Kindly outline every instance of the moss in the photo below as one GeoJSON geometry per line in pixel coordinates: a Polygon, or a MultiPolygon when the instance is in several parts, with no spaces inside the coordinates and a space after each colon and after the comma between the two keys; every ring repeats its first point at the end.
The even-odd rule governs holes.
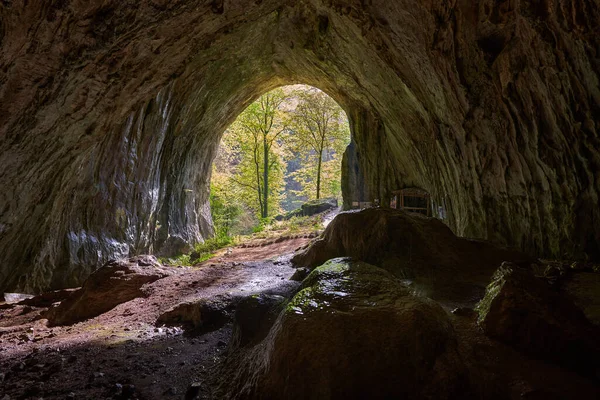
{"type": "Polygon", "coordinates": [[[493,302],[503,286],[506,281],[505,276],[508,274],[512,273],[512,269],[507,267],[500,267],[494,274],[491,283],[487,286],[485,295],[481,301],[477,305],[475,309],[478,313],[478,323],[482,323],[485,319],[491,308],[493,302]]]}

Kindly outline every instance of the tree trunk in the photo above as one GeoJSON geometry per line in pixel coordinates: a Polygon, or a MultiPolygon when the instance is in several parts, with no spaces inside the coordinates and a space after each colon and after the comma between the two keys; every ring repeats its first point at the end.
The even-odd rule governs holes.
{"type": "Polygon", "coordinates": [[[319,155],[317,173],[317,182],[316,199],[318,200],[320,199],[320,195],[321,175],[322,155],[322,151],[319,155]]]}
{"type": "Polygon", "coordinates": [[[322,161],[323,155],[324,139],[325,135],[321,133],[321,141],[320,145],[318,162],[317,175],[317,182],[316,199],[319,200],[320,198],[321,175],[322,161]]]}
{"type": "Polygon", "coordinates": [[[268,207],[269,185],[269,150],[266,138],[266,135],[263,140],[264,161],[263,182],[264,186],[263,191],[263,209],[261,214],[262,218],[268,218],[268,207]]]}

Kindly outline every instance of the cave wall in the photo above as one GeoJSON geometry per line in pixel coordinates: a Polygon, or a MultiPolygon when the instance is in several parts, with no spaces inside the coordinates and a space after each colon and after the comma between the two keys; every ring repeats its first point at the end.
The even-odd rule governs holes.
{"type": "MultiPolygon", "coordinates": [[[[600,223],[597,197],[599,190],[598,117],[600,113],[600,5],[597,0],[479,1],[454,0],[344,1],[339,0],[85,1],[20,1],[0,4],[0,254],[0,290],[34,291],[79,284],[91,271],[112,257],[147,252],[167,254],[204,239],[212,233],[208,201],[210,166],[223,130],[244,108],[265,91],[284,84],[305,83],[326,91],[344,107],[352,123],[355,149],[368,197],[382,199],[401,186],[419,186],[431,192],[435,201],[446,199],[449,226],[459,235],[486,238],[544,256],[599,257],[600,223]]],[[[344,189],[346,199],[357,195],[349,183],[344,189]]]]}

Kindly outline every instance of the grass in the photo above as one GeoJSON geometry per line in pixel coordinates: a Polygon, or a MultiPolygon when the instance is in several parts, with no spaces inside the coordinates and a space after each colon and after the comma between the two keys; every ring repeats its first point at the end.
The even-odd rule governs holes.
{"type": "Polygon", "coordinates": [[[215,254],[215,252],[223,248],[236,244],[237,239],[229,236],[217,236],[196,245],[193,251],[188,254],[184,254],[174,258],[166,258],[160,259],[161,262],[172,266],[192,266],[212,258],[215,254]]]}
{"type": "Polygon", "coordinates": [[[293,217],[288,220],[280,221],[262,222],[252,235],[232,237],[222,235],[209,239],[202,243],[197,244],[192,252],[175,257],[160,259],[161,263],[176,267],[192,266],[208,260],[215,256],[217,251],[226,247],[235,246],[241,243],[258,239],[268,239],[285,236],[291,236],[301,234],[308,234],[322,229],[322,221],[319,215],[308,217],[293,217]]]}

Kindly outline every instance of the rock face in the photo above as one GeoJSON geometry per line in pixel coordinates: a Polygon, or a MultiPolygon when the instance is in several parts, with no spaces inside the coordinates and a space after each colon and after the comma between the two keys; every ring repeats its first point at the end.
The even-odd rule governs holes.
{"type": "Polygon", "coordinates": [[[600,8],[596,0],[572,0],[503,2],[439,0],[343,0],[138,1],[96,0],[53,2],[11,1],[0,4],[0,188],[0,291],[25,292],[79,285],[92,271],[111,258],[162,250],[172,242],[194,244],[212,233],[208,201],[210,169],[217,145],[228,124],[256,97],[281,84],[301,82],[319,87],[334,97],[348,112],[353,133],[353,146],[344,165],[346,202],[360,190],[362,196],[384,200],[391,190],[413,185],[428,190],[437,204],[446,204],[449,224],[456,234],[489,239],[548,256],[599,257],[600,210],[597,206],[600,164],[597,117],[600,113],[600,37],[597,33],[600,8]]]}
{"type": "Polygon", "coordinates": [[[468,394],[468,386],[463,379],[464,367],[458,353],[453,328],[444,310],[432,301],[412,296],[398,284],[388,272],[365,263],[337,258],[314,270],[304,283],[302,289],[290,302],[281,314],[267,337],[242,363],[237,370],[240,375],[249,374],[251,378],[241,380],[247,385],[241,389],[236,382],[230,384],[231,398],[250,399],[379,399],[402,398],[420,399],[429,398],[446,399],[468,394]]]}
{"type": "Polygon", "coordinates": [[[110,262],[96,271],[86,280],[81,289],[74,292],[58,306],[49,310],[46,316],[49,326],[72,324],[87,319],[92,318],[110,310],[120,304],[145,295],[141,287],[145,284],[150,283],[169,275],[168,271],[152,256],[142,256],[110,262]]]}
{"type": "Polygon", "coordinates": [[[460,238],[454,235],[452,231],[439,220],[397,210],[374,208],[364,210],[340,213],[327,227],[322,236],[312,243],[309,248],[295,255],[291,262],[298,267],[313,268],[332,258],[347,256],[379,266],[393,273],[396,277],[413,280],[423,294],[439,300],[468,301],[481,298],[493,272],[506,260],[527,264],[532,261],[529,257],[519,252],[497,247],[488,243],[460,238]]]}
{"type": "Polygon", "coordinates": [[[499,268],[487,290],[485,297],[478,306],[479,317],[478,322],[488,336],[509,344],[526,353],[545,359],[557,362],[580,373],[600,379],[600,331],[587,320],[582,311],[567,299],[552,290],[544,280],[535,277],[530,271],[506,263],[499,268]]]}

